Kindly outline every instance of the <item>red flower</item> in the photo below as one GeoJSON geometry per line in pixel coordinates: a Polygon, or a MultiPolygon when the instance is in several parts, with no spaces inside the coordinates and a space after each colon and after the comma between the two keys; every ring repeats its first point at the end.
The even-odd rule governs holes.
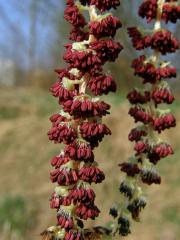
{"type": "Polygon", "coordinates": [[[164,158],[174,153],[171,146],[169,144],[165,143],[160,143],[158,144],[153,146],[151,150],[148,154],[148,157],[151,163],[155,164],[162,158],[164,158]]]}
{"type": "Polygon", "coordinates": [[[55,126],[53,125],[51,129],[50,129],[48,133],[49,139],[50,140],[54,141],[56,143],[60,143],[69,144],[73,142],[77,137],[77,133],[75,129],[73,127],[69,126],[65,123],[60,123],[55,126]]]}
{"type": "Polygon", "coordinates": [[[53,208],[59,209],[59,208],[61,204],[60,205],[60,200],[59,196],[56,195],[56,193],[53,193],[50,201],[50,207],[53,208]]]}
{"type": "Polygon", "coordinates": [[[154,101],[156,105],[162,103],[164,103],[171,104],[174,100],[175,99],[172,93],[169,88],[163,87],[162,88],[158,88],[154,89],[154,91],[152,93],[152,98],[154,101]]]}
{"type": "Polygon", "coordinates": [[[140,170],[137,164],[131,163],[127,163],[125,162],[118,165],[121,167],[121,171],[124,172],[129,176],[133,177],[140,172],[140,170]]]}
{"type": "Polygon", "coordinates": [[[159,30],[154,33],[151,40],[151,48],[159,51],[163,55],[167,54],[168,53],[172,53],[179,49],[179,43],[177,39],[173,37],[172,33],[170,31],[166,30],[159,30]]]}
{"type": "Polygon", "coordinates": [[[139,30],[135,27],[131,27],[133,28],[128,28],[128,32],[130,37],[131,37],[133,45],[136,50],[141,50],[147,47],[151,47],[151,48],[159,51],[163,55],[165,55],[167,53],[172,53],[179,49],[179,43],[177,39],[173,37],[171,32],[167,30],[161,30],[157,31],[151,36],[143,36],[139,30]]]}
{"type": "Polygon", "coordinates": [[[65,112],[67,112],[76,119],[81,118],[85,119],[89,117],[101,117],[107,115],[105,114],[109,114],[108,110],[110,109],[110,105],[102,101],[95,101],[87,99],[88,100],[80,100],[76,99],[78,100],[69,100],[63,103],[63,107],[65,112]]]}
{"type": "Polygon", "coordinates": [[[71,30],[69,39],[73,41],[80,42],[86,40],[88,40],[89,36],[89,32],[86,32],[77,27],[75,27],[71,30]]]}
{"type": "Polygon", "coordinates": [[[67,6],[64,12],[64,18],[70,23],[74,26],[77,27],[84,27],[86,25],[86,21],[84,17],[80,12],[78,8],[74,3],[74,1],[68,1],[67,6]]]}
{"type": "Polygon", "coordinates": [[[95,183],[100,183],[105,179],[105,175],[104,174],[98,167],[94,166],[87,166],[89,165],[82,167],[79,172],[79,178],[84,181],[90,183],[94,182],[95,183]]]}
{"type": "Polygon", "coordinates": [[[65,117],[59,114],[53,114],[50,118],[50,120],[53,124],[53,126],[57,126],[60,122],[65,122],[69,120],[65,117]]]}
{"type": "Polygon", "coordinates": [[[180,20],[180,6],[168,4],[164,4],[163,9],[162,15],[162,19],[165,20],[166,23],[170,22],[169,21],[173,23],[176,23],[179,18],[180,20]]]}
{"type": "MultiPolygon", "coordinates": [[[[157,14],[157,0],[145,0],[141,5],[139,9],[139,14],[142,18],[146,18],[148,23],[149,22],[151,21],[151,20],[156,18],[157,14]]],[[[175,24],[180,17],[180,7],[176,5],[166,3],[163,5],[162,14],[162,20],[164,20],[167,24],[169,21],[175,24]]],[[[177,2],[175,1],[165,1],[168,2],[177,2]]]]}
{"type": "Polygon", "coordinates": [[[65,164],[71,160],[70,158],[64,155],[64,153],[59,154],[61,155],[55,156],[53,157],[51,161],[51,165],[56,168],[60,168],[61,166],[65,164]]]}
{"type": "Polygon", "coordinates": [[[76,75],[76,76],[71,73],[72,68],[71,67],[67,67],[69,68],[57,69],[55,71],[58,75],[60,81],[63,80],[64,76],[65,77],[71,80],[81,79],[82,75],[82,74],[80,71],[78,75],[76,75]]]}
{"type": "Polygon", "coordinates": [[[130,117],[131,115],[134,119],[136,123],[137,122],[139,121],[145,124],[149,124],[147,123],[151,122],[152,119],[149,113],[147,113],[145,109],[139,106],[134,106],[136,107],[131,107],[129,111],[130,117]]]}
{"type": "Polygon", "coordinates": [[[72,90],[68,90],[64,85],[63,79],[66,78],[72,80],[80,79],[82,76],[81,72],[80,74],[79,72],[78,76],[74,76],[74,75],[70,73],[71,68],[66,68],[68,69],[56,69],[56,73],[58,74],[59,81],[56,82],[51,86],[50,91],[54,97],[58,97],[59,99],[59,103],[60,103],[69,99],[71,99],[77,94],[77,90],[76,92],[75,88],[72,88],[72,90]]]}
{"type": "Polygon", "coordinates": [[[58,214],[57,218],[58,220],[58,225],[62,226],[61,227],[66,229],[67,230],[72,229],[74,224],[73,225],[73,221],[72,217],[69,217],[64,214],[58,214]]]}
{"type": "Polygon", "coordinates": [[[134,147],[134,149],[137,153],[135,154],[138,155],[142,153],[146,153],[148,151],[149,147],[148,143],[147,143],[143,141],[140,141],[136,142],[136,143],[134,147]]]}
{"type": "Polygon", "coordinates": [[[164,114],[158,117],[154,118],[153,122],[153,126],[154,130],[158,131],[159,133],[164,130],[167,129],[172,128],[170,127],[175,127],[176,125],[176,120],[174,116],[170,113],[166,113],[168,114],[164,114]]]}
{"type": "Polygon", "coordinates": [[[156,69],[156,72],[158,79],[165,78],[169,78],[176,77],[176,68],[174,67],[170,67],[166,66],[168,67],[161,67],[156,69]]]}
{"type": "Polygon", "coordinates": [[[59,82],[54,83],[50,89],[51,92],[54,97],[58,97],[59,99],[59,103],[63,102],[69,99],[73,99],[74,95],[75,97],[75,92],[73,89],[72,91],[67,89],[63,86],[62,82],[58,81],[59,82]]]}
{"type": "Polygon", "coordinates": [[[76,215],[80,218],[84,220],[88,220],[86,219],[90,218],[94,220],[99,215],[100,211],[95,205],[89,203],[87,204],[82,204],[78,205],[75,211],[76,215]]]}
{"type": "Polygon", "coordinates": [[[90,34],[94,35],[97,39],[110,36],[110,37],[114,37],[118,28],[120,28],[122,26],[120,20],[118,18],[111,15],[110,15],[105,18],[104,18],[100,21],[91,21],[90,24],[90,34]]]}
{"type": "Polygon", "coordinates": [[[92,147],[97,146],[98,146],[98,143],[101,142],[105,135],[110,135],[111,133],[110,129],[104,124],[96,123],[98,122],[94,121],[92,122],[85,122],[80,125],[80,131],[83,138],[87,141],[89,141],[92,147]]]}
{"type": "Polygon", "coordinates": [[[97,96],[97,95],[108,94],[110,92],[115,92],[116,90],[116,85],[115,81],[114,81],[112,76],[108,75],[98,74],[94,74],[88,82],[88,86],[91,91],[97,96]]]}
{"type": "Polygon", "coordinates": [[[143,93],[140,92],[135,89],[130,92],[129,93],[127,96],[128,99],[131,104],[139,104],[137,103],[141,104],[148,103],[146,102],[150,101],[150,92],[146,91],[143,93]]]}
{"type": "Polygon", "coordinates": [[[148,23],[153,19],[155,19],[157,15],[157,0],[144,0],[146,1],[142,1],[144,2],[140,5],[138,13],[139,13],[139,14],[142,18],[146,18],[148,23]]]}
{"type": "Polygon", "coordinates": [[[88,203],[92,202],[93,203],[95,199],[95,194],[93,190],[89,188],[85,188],[81,187],[79,188],[75,188],[71,190],[69,194],[69,198],[76,204],[78,202],[84,203],[88,203]]]}
{"type": "Polygon", "coordinates": [[[155,67],[151,62],[145,63],[146,59],[147,58],[143,55],[138,58],[133,60],[132,64],[132,68],[134,68],[134,71],[135,75],[139,75],[138,76],[143,78],[143,83],[149,83],[153,84],[162,79],[163,78],[169,78],[176,77],[176,68],[167,66],[165,67],[155,67]]]}
{"type": "Polygon", "coordinates": [[[71,144],[70,144],[65,147],[65,154],[71,158],[71,159],[80,161],[89,162],[89,161],[92,162],[94,161],[94,155],[91,148],[90,144],[83,142],[75,142],[71,144]]]}
{"type": "Polygon", "coordinates": [[[67,232],[66,233],[66,234],[64,238],[64,240],[82,240],[83,238],[81,233],[75,230],[71,230],[67,232]]]}
{"type": "Polygon", "coordinates": [[[107,40],[98,40],[91,43],[90,44],[90,49],[91,49],[97,52],[96,53],[99,59],[101,60],[102,64],[103,64],[108,61],[112,62],[115,61],[118,56],[120,52],[123,48],[121,44],[110,39],[107,40]]]}
{"type": "Polygon", "coordinates": [[[82,51],[72,50],[72,44],[66,44],[65,47],[66,47],[66,51],[64,55],[64,60],[68,63],[69,63],[72,68],[78,68],[80,71],[85,72],[94,72],[98,71],[102,69],[102,62],[96,54],[92,54],[94,53],[88,49],[88,45],[87,47],[87,51],[82,51]]]}
{"type": "Polygon", "coordinates": [[[54,209],[59,209],[61,205],[66,206],[72,205],[71,204],[71,198],[70,200],[69,196],[65,197],[61,196],[59,196],[54,192],[52,195],[50,202],[50,207],[54,209]]]}
{"type": "Polygon", "coordinates": [[[147,131],[146,133],[145,131],[138,128],[138,127],[133,129],[132,129],[128,136],[128,139],[131,141],[137,141],[141,140],[142,135],[143,136],[146,136],[147,135],[147,131]]]}
{"type": "Polygon", "coordinates": [[[72,169],[68,169],[64,168],[65,169],[57,169],[53,170],[50,174],[51,181],[53,182],[57,182],[59,185],[66,186],[74,184],[78,181],[78,175],[77,170],[72,169]]]}
{"type": "Polygon", "coordinates": [[[128,29],[128,33],[130,38],[131,38],[133,46],[136,50],[141,50],[150,45],[151,41],[151,37],[149,36],[143,36],[141,32],[135,27],[131,27],[129,28],[128,29]]]}
{"type": "Polygon", "coordinates": [[[76,140],[77,134],[77,133],[74,127],[70,126],[70,125],[68,121],[70,120],[64,117],[59,114],[53,114],[55,115],[51,116],[50,120],[52,123],[52,127],[49,131],[48,133],[49,139],[54,141],[55,143],[59,143],[63,142],[66,144],[68,144],[74,141],[75,138],[76,140]]]}
{"type": "Polygon", "coordinates": [[[145,80],[142,82],[147,83],[145,82],[155,83],[157,81],[156,70],[152,63],[146,63],[146,64],[144,63],[146,59],[147,58],[143,55],[138,58],[133,60],[132,64],[132,68],[134,68],[134,72],[136,76],[137,75],[143,78],[145,80]]]}

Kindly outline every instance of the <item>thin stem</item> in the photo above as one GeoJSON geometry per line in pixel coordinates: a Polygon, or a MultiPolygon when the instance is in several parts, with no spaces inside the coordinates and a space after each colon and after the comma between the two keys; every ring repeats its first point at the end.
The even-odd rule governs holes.
{"type": "MultiPolygon", "coordinates": [[[[87,9],[89,13],[90,22],[91,21],[93,21],[97,19],[98,15],[97,15],[95,6],[94,5],[87,8],[87,9]]],[[[88,74],[85,74],[85,75],[82,82],[79,86],[79,92],[85,94],[86,92],[87,81],[89,77],[88,74]]],[[[93,36],[95,35],[90,34],[92,35],[89,35],[88,44],[89,42],[89,44],[95,40],[97,39],[93,36]]]]}
{"type": "MultiPolygon", "coordinates": [[[[156,20],[154,26],[154,32],[160,30],[161,28],[161,20],[163,5],[165,2],[165,0],[158,0],[157,5],[157,13],[156,20]]],[[[158,62],[160,58],[160,54],[161,55],[159,51],[155,50],[154,51],[151,57],[153,61],[154,64],[156,65],[158,62]]],[[[155,113],[154,112],[154,103],[152,101],[149,103],[149,107],[150,115],[153,117],[155,113]]],[[[154,138],[154,134],[155,135],[152,128],[152,125],[149,125],[148,128],[148,134],[154,138]]],[[[156,83],[154,84],[152,84],[152,88],[151,90],[153,91],[156,85],[156,83]]]]}

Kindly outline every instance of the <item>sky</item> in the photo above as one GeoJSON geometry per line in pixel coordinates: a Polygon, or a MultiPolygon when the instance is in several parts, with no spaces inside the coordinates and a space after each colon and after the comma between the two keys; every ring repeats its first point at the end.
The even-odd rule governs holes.
{"type": "MultiPolygon", "coordinates": [[[[52,62],[53,54],[53,48],[55,44],[59,41],[59,50],[62,46],[60,40],[60,36],[59,31],[57,35],[57,22],[63,19],[64,0],[0,0],[0,59],[11,59],[16,62],[19,66],[27,68],[31,65],[30,56],[30,50],[32,46],[32,42],[35,41],[34,47],[35,57],[34,55],[36,65],[40,65],[43,64],[47,65],[52,62]],[[38,10],[35,32],[37,34],[33,34],[34,39],[32,38],[31,29],[32,23],[32,19],[36,19],[32,15],[32,3],[35,3],[38,10]]],[[[141,0],[137,0],[136,5],[133,11],[136,11],[137,7],[141,0]]],[[[168,24],[170,29],[173,30],[174,26],[168,24]]]]}
{"type": "Polygon", "coordinates": [[[63,10],[62,1],[56,0],[17,0],[0,0],[0,58],[7,59],[11,59],[14,61],[18,62],[18,64],[22,66],[27,67],[29,63],[28,57],[32,41],[37,42],[34,44],[35,50],[35,56],[36,62],[48,62],[49,53],[49,49],[56,37],[56,32],[55,28],[56,16],[63,10]],[[36,25],[35,29],[35,33],[32,38],[31,34],[32,30],[32,5],[32,1],[34,1],[38,10],[36,25]]]}

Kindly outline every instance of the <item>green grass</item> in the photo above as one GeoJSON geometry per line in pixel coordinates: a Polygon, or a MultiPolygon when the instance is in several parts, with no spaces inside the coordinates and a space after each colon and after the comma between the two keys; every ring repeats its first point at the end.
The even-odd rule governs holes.
{"type": "Polygon", "coordinates": [[[174,104],[170,105],[170,109],[174,112],[178,112],[180,108],[180,99],[176,99],[173,103],[174,104]]]}
{"type": "Polygon", "coordinates": [[[180,211],[178,211],[178,206],[176,205],[171,205],[173,206],[169,206],[164,209],[163,208],[162,214],[164,219],[168,222],[172,224],[176,224],[178,227],[180,224],[180,211]]]}
{"type": "Polygon", "coordinates": [[[1,106],[0,109],[0,119],[12,119],[16,118],[20,116],[20,109],[16,106],[12,107],[8,106],[10,107],[5,106],[1,106]]]}
{"type": "Polygon", "coordinates": [[[28,230],[32,228],[35,223],[34,221],[35,217],[34,214],[36,213],[31,209],[30,211],[28,208],[28,204],[26,199],[21,196],[17,196],[5,195],[0,198],[0,228],[2,232],[3,228],[4,227],[8,225],[10,228],[11,232],[16,232],[20,235],[22,235],[28,230]],[[32,220],[32,214],[33,216],[33,223],[32,220]]]}
{"type": "Polygon", "coordinates": [[[1,140],[0,138],[0,153],[2,150],[4,154],[5,153],[13,146],[14,146],[14,144],[13,140],[15,136],[15,129],[11,129],[7,131],[5,137],[1,140]]]}
{"type": "Polygon", "coordinates": [[[5,91],[1,90],[0,105],[0,120],[8,120],[15,119],[21,117],[27,116],[30,114],[37,115],[35,116],[42,117],[47,116],[52,113],[57,111],[58,107],[58,104],[55,98],[50,95],[51,94],[46,91],[40,90],[35,90],[27,89],[29,90],[21,89],[16,89],[14,92],[13,89],[9,89],[9,94],[5,93],[5,91]]]}

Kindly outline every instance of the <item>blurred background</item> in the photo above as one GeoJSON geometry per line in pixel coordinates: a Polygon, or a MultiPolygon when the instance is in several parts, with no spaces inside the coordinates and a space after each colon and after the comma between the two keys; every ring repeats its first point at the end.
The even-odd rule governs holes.
{"type": "MultiPolygon", "coordinates": [[[[59,110],[57,102],[48,91],[49,87],[57,80],[53,70],[64,65],[62,59],[63,45],[67,40],[70,27],[63,19],[64,1],[58,0],[28,0],[24,1],[10,0],[0,0],[0,124],[1,128],[0,133],[0,215],[0,240],[40,239],[39,234],[47,227],[56,223],[55,212],[49,209],[49,198],[54,188],[49,179],[51,157],[59,153],[59,146],[49,142],[46,133],[50,126],[48,117],[59,110]]],[[[97,194],[97,203],[101,208],[102,214],[94,224],[101,224],[109,221],[108,210],[114,202],[120,200],[118,189],[120,181],[123,177],[116,167],[118,163],[126,160],[132,153],[132,144],[128,142],[127,136],[134,122],[128,115],[128,104],[125,97],[128,91],[140,81],[134,77],[130,67],[132,59],[136,56],[126,32],[126,27],[140,24],[145,27],[145,22],[137,16],[137,7],[141,1],[122,1],[122,6],[114,13],[122,19],[123,27],[116,37],[121,41],[125,49],[120,55],[119,59],[114,63],[106,66],[116,78],[118,85],[118,92],[103,98],[112,104],[111,116],[106,117],[104,121],[111,127],[113,133],[112,137],[107,137],[96,151],[96,158],[106,175],[106,181],[98,186],[95,186],[97,194]]],[[[176,152],[171,158],[162,160],[159,165],[159,170],[163,180],[161,186],[152,186],[147,189],[149,202],[142,216],[142,223],[134,224],[132,228],[133,235],[126,239],[137,240],[180,240],[180,173],[179,149],[180,135],[180,124],[177,127],[164,133],[163,137],[170,140],[176,152]]],[[[171,107],[177,118],[177,124],[180,118],[180,89],[179,78],[170,81],[176,96],[176,101],[171,107]]],[[[180,55],[174,54],[168,57],[179,70],[180,55]]],[[[179,37],[180,25],[173,26],[169,23],[168,27],[179,37]]]]}

